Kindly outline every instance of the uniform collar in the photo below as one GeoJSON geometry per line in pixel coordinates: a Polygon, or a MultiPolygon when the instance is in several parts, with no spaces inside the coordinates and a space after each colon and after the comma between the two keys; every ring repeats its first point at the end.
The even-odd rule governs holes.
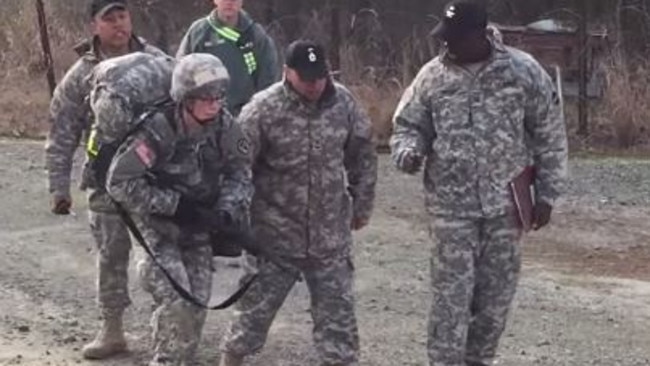
{"type": "Polygon", "coordinates": [[[221,111],[212,121],[210,121],[199,128],[191,132],[187,128],[183,119],[183,114],[182,107],[179,103],[175,113],[175,120],[178,121],[176,125],[178,134],[182,136],[182,138],[190,140],[199,139],[204,136],[211,135],[206,131],[213,131],[222,129],[231,119],[232,118],[229,113],[224,107],[221,111]]]}
{"type": "MultiPolygon", "coordinates": [[[[98,36],[93,36],[92,38],[84,40],[75,46],[74,49],[77,54],[82,57],[87,57],[96,61],[101,61],[106,58],[101,51],[100,45],[100,41],[98,36]]],[[[145,50],[145,45],[144,41],[133,35],[129,43],[129,48],[131,52],[136,52],[145,50]]]]}
{"type": "Polygon", "coordinates": [[[290,102],[296,105],[299,105],[311,109],[325,109],[330,107],[336,103],[337,93],[333,80],[329,78],[325,90],[320,100],[315,103],[310,102],[296,92],[286,79],[283,82],[283,88],[285,95],[290,102]]]}
{"type": "MultiPolygon", "coordinates": [[[[246,11],[241,10],[239,13],[237,24],[234,28],[235,30],[241,33],[246,31],[253,23],[252,19],[246,11]]],[[[217,11],[215,8],[209,15],[209,21],[218,27],[226,27],[233,28],[227,25],[220,20],[217,15],[217,11]]]]}
{"type": "MultiPolygon", "coordinates": [[[[490,57],[484,61],[485,64],[489,64],[503,59],[507,55],[507,50],[504,44],[495,39],[494,37],[488,36],[488,41],[490,42],[492,51],[490,57]]],[[[450,56],[448,49],[444,47],[440,55],[440,59],[443,64],[447,65],[451,65],[458,66],[450,56]]]]}

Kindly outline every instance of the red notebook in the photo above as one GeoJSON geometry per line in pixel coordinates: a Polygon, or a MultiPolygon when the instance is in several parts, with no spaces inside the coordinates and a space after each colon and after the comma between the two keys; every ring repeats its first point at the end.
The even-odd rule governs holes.
{"type": "Polygon", "coordinates": [[[533,210],[534,206],[534,192],[535,170],[535,166],[526,166],[524,170],[509,183],[509,186],[517,212],[520,225],[524,232],[529,232],[532,228],[534,218],[534,214],[533,210]]]}

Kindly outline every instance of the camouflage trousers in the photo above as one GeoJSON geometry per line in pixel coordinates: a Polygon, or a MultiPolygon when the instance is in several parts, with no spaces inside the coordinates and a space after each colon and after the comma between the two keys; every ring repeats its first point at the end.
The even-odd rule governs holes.
{"type": "Polygon", "coordinates": [[[432,288],[432,296],[428,332],[428,358],[431,366],[447,366],[490,365],[495,356],[500,336],[504,330],[508,313],[515,294],[521,263],[519,244],[521,232],[515,223],[513,215],[493,218],[477,219],[467,219],[443,217],[433,217],[434,246],[431,264],[432,288]]]}
{"type": "Polygon", "coordinates": [[[97,263],[98,271],[97,279],[98,303],[102,314],[104,318],[121,315],[131,302],[128,291],[128,269],[131,244],[128,230],[117,213],[113,210],[106,209],[100,211],[94,210],[97,206],[97,195],[92,195],[89,201],[91,209],[89,215],[90,227],[98,249],[97,263]]]}
{"type": "MultiPolygon", "coordinates": [[[[311,314],[313,321],[313,339],[322,365],[357,365],[359,339],[354,307],[353,282],[353,267],[352,258],[347,257],[312,260],[292,260],[288,262],[300,269],[309,289],[311,301],[311,314]]],[[[250,265],[251,261],[247,262],[244,280],[254,272],[258,272],[258,278],[236,305],[235,318],[224,338],[222,351],[241,356],[250,355],[263,347],[273,320],[298,278],[267,261],[258,260],[254,269],[250,265]]]]}
{"type": "MultiPolygon", "coordinates": [[[[148,256],[138,266],[138,275],[144,289],[151,294],[156,305],[151,321],[153,329],[154,354],[153,359],[161,364],[168,365],[189,365],[193,362],[206,318],[206,311],[184,300],[173,288],[167,278],[148,256]]],[[[212,287],[212,250],[209,244],[207,235],[200,240],[195,240],[195,236],[177,232],[176,225],[168,223],[164,229],[160,226],[142,230],[146,240],[155,254],[158,261],[174,278],[182,286],[190,292],[201,302],[206,303],[210,300],[212,287]]]]}

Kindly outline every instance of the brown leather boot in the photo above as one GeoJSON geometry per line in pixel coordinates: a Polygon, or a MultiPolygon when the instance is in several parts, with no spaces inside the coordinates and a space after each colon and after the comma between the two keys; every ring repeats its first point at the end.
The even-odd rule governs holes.
{"type": "Polygon", "coordinates": [[[83,347],[82,354],[84,358],[96,360],[105,359],[127,351],[127,345],[123,330],[122,314],[116,314],[105,318],[102,323],[100,330],[95,339],[90,343],[83,347]]]}
{"type": "Polygon", "coordinates": [[[230,353],[222,353],[220,361],[219,366],[242,366],[243,364],[244,357],[242,356],[235,355],[230,353]]]}

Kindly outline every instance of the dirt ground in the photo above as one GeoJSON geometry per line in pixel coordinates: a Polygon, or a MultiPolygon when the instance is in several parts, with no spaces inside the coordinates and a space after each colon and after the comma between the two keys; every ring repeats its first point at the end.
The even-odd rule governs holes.
{"type": "MultiPolygon", "coordinates": [[[[572,189],[557,209],[553,225],[548,230],[528,236],[524,242],[525,265],[513,313],[496,361],[499,366],[566,365],[638,366],[650,364],[650,253],[648,219],[650,213],[642,178],[650,174],[650,162],[591,161],[582,159],[572,161],[572,189]],[[585,184],[598,185],[593,190],[584,188],[585,184]]],[[[0,365],[144,365],[150,356],[149,317],[153,301],[131,281],[133,304],[126,315],[131,352],[117,360],[90,363],[81,359],[79,349],[95,335],[97,313],[94,300],[95,252],[87,226],[83,193],[75,192],[75,216],[62,218],[49,215],[41,142],[2,140],[0,144],[0,348],[0,365]]],[[[427,220],[423,213],[420,178],[400,175],[389,166],[386,157],[382,156],[377,205],[372,225],[357,235],[355,247],[357,276],[356,289],[362,346],[361,364],[367,366],[426,365],[426,319],[429,297],[429,246],[427,220]]],[[[248,365],[263,366],[317,365],[311,342],[307,290],[299,285],[293,292],[275,322],[264,350],[249,361],[248,365]]],[[[220,338],[230,316],[230,311],[210,313],[204,335],[200,355],[201,365],[216,365],[220,338]]],[[[234,286],[239,270],[222,266],[216,272],[215,297],[223,298],[234,286]]],[[[137,258],[143,255],[139,249],[132,255],[137,258]]]]}

